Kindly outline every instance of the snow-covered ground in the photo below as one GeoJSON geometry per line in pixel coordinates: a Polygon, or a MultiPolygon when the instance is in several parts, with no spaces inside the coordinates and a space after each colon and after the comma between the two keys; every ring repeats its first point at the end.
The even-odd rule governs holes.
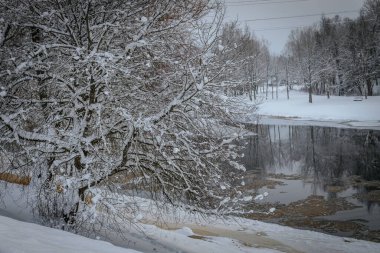
{"type": "Polygon", "coordinates": [[[307,124],[327,126],[347,127],[376,129],[380,129],[380,96],[374,96],[367,99],[363,97],[361,101],[355,101],[358,97],[346,96],[332,96],[328,99],[324,96],[313,95],[313,103],[308,103],[308,93],[295,90],[290,91],[290,100],[286,99],[286,92],[283,88],[279,90],[279,99],[271,99],[270,93],[268,100],[261,98],[262,103],[259,106],[258,112],[261,116],[261,123],[276,124],[280,123],[287,124],[299,124],[297,125],[307,124]]]}
{"type": "Polygon", "coordinates": [[[310,231],[305,231],[251,220],[231,218],[200,224],[164,224],[165,230],[154,225],[140,224],[138,229],[126,226],[126,239],[115,242],[123,247],[118,247],[106,242],[91,239],[59,230],[45,227],[36,224],[23,222],[6,217],[0,216],[0,253],[20,253],[29,252],[48,253],[52,252],[79,253],[101,252],[114,253],[126,253],[139,252],[128,248],[137,248],[144,249],[144,252],[163,252],[214,253],[255,252],[261,253],[270,252],[348,252],[359,253],[380,252],[380,244],[352,239],[331,236],[310,231]]]}
{"type": "Polygon", "coordinates": [[[102,241],[90,239],[82,236],[77,235],[67,232],[42,226],[36,224],[18,221],[4,216],[0,216],[0,252],[5,253],[74,253],[138,253],[138,251],[114,246],[110,243],[102,241]]]}
{"type": "MultiPolygon", "coordinates": [[[[336,252],[359,253],[380,252],[380,244],[348,238],[338,237],[315,232],[295,229],[274,224],[268,224],[263,222],[229,216],[222,219],[215,216],[202,216],[176,208],[168,208],[162,209],[156,208],[155,203],[147,199],[135,197],[129,200],[138,204],[139,210],[133,214],[136,218],[134,225],[118,220],[119,230],[115,231],[111,230],[112,224],[102,223],[97,224],[99,229],[93,236],[100,240],[95,240],[30,223],[23,222],[4,216],[0,216],[0,253],[49,252],[85,253],[89,252],[105,252],[109,253],[118,252],[136,252],[131,249],[141,252],[165,252],[208,253],[213,252],[217,253],[252,252],[264,253],[269,252],[336,252]],[[101,241],[104,240],[111,242],[115,245],[101,241]]],[[[12,212],[5,209],[1,214],[11,216],[12,212]]]]}

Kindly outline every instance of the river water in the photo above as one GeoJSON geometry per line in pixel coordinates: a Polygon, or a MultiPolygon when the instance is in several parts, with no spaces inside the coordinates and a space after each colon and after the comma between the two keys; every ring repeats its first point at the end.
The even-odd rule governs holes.
{"type": "Polygon", "coordinates": [[[253,217],[300,228],[311,229],[338,235],[349,236],[376,241],[380,241],[380,131],[357,129],[344,129],[328,127],[276,125],[257,125],[249,127],[258,134],[245,140],[245,145],[243,162],[247,168],[246,191],[258,194],[265,192],[270,194],[258,205],[271,205],[279,209],[271,217],[253,216],[253,217]]]}

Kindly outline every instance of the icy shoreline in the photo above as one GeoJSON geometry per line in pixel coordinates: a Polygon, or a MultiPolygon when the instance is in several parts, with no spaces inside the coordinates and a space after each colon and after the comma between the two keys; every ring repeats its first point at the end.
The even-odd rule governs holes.
{"type": "Polygon", "coordinates": [[[258,122],[254,123],[265,125],[278,125],[301,126],[310,126],[329,127],[340,128],[372,130],[380,130],[380,121],[354,121],[350,120],[346,121],[335,121],[331,120],[329,121],[308,119],[302,118],[285,118],[279,117],[261,116],[258,122]]]}

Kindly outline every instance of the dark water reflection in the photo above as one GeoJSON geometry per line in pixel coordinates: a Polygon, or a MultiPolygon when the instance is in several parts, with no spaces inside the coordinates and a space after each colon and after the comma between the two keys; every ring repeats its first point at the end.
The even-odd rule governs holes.
{"type": "Polygon", "coordinates": [[[299,174],[305,178],[310,177],[315,178],[319,182],[327,184],[331,183],[336,184],[343,178],[354,175],[357,175],[366,180],[380,180],[380,131],[368,130],[346,129],[310,126],[287,126],[259,125],[254,127],[258,135],[249,138],[246,147],[243,161],[246,166],[247,170],[259,170],[263,173],[299,174]]]}
{"type": "Polygon", "coordinates": [[[263,179],[273,178],[274,175],[298,175],[296,180],[282,180],[285,184],[274,189],[266,187],[260,188],[259,192],[265,191],[269,192],[268,202],[277,202],[286,204],[303,199],[311,195],[320,195],[328,199],[343,197],[352,203],[361,207],[353,210],[340,212],[327,218],[338,220],[345,220],[362,219],[368,221],[368,228],[380,230],[380,199],[357,198],[358,195],[365,195],[373,191],[380,191],[380,131],[373,130],[345,129],[310,126],[250,125],[250,128],[259,135],[246,138],[243,162],[249,172],[254,172],[263,179]],[[331,187],[341,187],[342,190],[330,191],[331,187]],[[356,180],[364,183],[356,184],[356,180]]]}

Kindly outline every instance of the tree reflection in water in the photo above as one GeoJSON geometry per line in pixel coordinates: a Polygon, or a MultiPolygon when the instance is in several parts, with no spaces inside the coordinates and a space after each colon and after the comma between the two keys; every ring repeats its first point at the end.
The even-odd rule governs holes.
{"type": "MultiPolygon", "coordinates": [[[[358,176],[365,180],[380,180],[380,131],[310,126],[290,126],[268,125],[253,126],[253,130],[259,135],[250,137],[246,141],[243,162],[248,170],[254,170],[264,178],[269,174],[299,175],[305,180],[311,181],[315,192],[319,188],[325,191],[327,186],[343,186],[348,178],[352,178],[352,176],[358,176]]],[[[337,193],[333,191],[328,193],[330,198],[334,198],[337,193]]],[[[370,191],[371,189],[362,188],[357,191],[370,191]]]]}

